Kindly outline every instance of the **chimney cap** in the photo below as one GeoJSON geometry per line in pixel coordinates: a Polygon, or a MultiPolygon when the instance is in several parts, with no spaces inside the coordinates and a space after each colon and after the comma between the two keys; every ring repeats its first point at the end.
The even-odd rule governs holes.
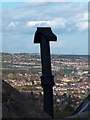
{"type": "Polygon", "coordinates": [[[52,32],[51,27],[37,27],[37,29],[35,33],[34,39],[34,43],[40,43],[41,39],[40,40],[40,35],[44,35],[46,38],[46,40],[51,41],[57,41],[57,39],[56,35],[52,32]]]}

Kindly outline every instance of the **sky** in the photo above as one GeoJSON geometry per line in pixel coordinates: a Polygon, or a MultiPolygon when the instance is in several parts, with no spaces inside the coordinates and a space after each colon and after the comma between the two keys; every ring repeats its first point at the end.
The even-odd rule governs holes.
{"type": "Polygon", "coordinates": [[[37,28],[38,27],[51,27],[51,28],[53,32],[57,37],[57,42],[50,42],[50,47],[52,55],[53,54],[71,54],[84,55],[88,54],[88,0],[86,3],[86,0],[83,0],[79,2],[45,2],[46,0],[43,2],[2,2],[2,51],[4,52],[17,53],[40,53],[40,44],[34,44],[34,35],[37,28]]]}

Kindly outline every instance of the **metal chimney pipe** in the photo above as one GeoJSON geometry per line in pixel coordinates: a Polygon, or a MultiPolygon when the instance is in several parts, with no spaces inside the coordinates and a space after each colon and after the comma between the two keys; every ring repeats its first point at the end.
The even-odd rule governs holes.
{"type": "Polygon", "coordinates": [[[44,111],[50,115],[51,117],[55,116],[53,114],[53,85],[55,84],[54,81],[54,76],[52,74],[51,69],[51,65],[50,50],[49,41],[56,41],[57,39],[57,38],[52,32],[50,27],[48,28],[37,28],[37,31],[36,31],[34,39],[34,43],[40,43],[41,58],[42,68],[41,84],[43,88],[44,94],[44,111]]]}

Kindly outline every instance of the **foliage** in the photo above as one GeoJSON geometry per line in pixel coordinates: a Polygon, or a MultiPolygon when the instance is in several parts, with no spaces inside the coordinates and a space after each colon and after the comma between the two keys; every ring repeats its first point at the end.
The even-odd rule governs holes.
{"type": "Polygon", "coordinates": [[[75,110],[74,107],[70,106],[72,105],[66,104],[68,105],[64,105],[66,106],[61,110],[60,111],[58,106],[55,106],[54,110],[54,114],[55,118],[65,118],[71,115],[74,110],[75,110]]]}

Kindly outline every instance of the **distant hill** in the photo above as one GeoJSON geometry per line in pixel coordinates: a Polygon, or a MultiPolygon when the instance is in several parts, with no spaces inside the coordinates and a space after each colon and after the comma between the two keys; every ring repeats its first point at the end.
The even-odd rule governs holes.
{"type": "Polygon", "coordinates": [[[12,120],[14,120],[14,118],[20,118],[20,119],[21,120],[21,118],[25,118],[25,119],[26,120],[26,118],[48,118],[48,119],[50,118],[51,119],[47,114],[43,112],[40,108],[31,101],[28,100],[24,97],[26,96],[24,96],[20,93],[14,88],[9,85],[9,84],[4,81],[2,81],[2,115],[3,119],[2,120],[5,118],[8,118],[8,120],[10,119],[11,120],[10,118],[12,118],[12,120]]]}
{"type": "MultiPolygon", "coordinates": [[[[51,54],[51,56],[60,57],[65,57],[63,58],[70,57],[68,58],[77,57],[75,58],[82,57],[90,57],[90,55],[82,55],[70,54],[51,54]]],[[[40,55],[40,53],[12,53],[0,52],[0,54],[5,55],[14,55],[12,54],[17,55],[40,55]]]]}

